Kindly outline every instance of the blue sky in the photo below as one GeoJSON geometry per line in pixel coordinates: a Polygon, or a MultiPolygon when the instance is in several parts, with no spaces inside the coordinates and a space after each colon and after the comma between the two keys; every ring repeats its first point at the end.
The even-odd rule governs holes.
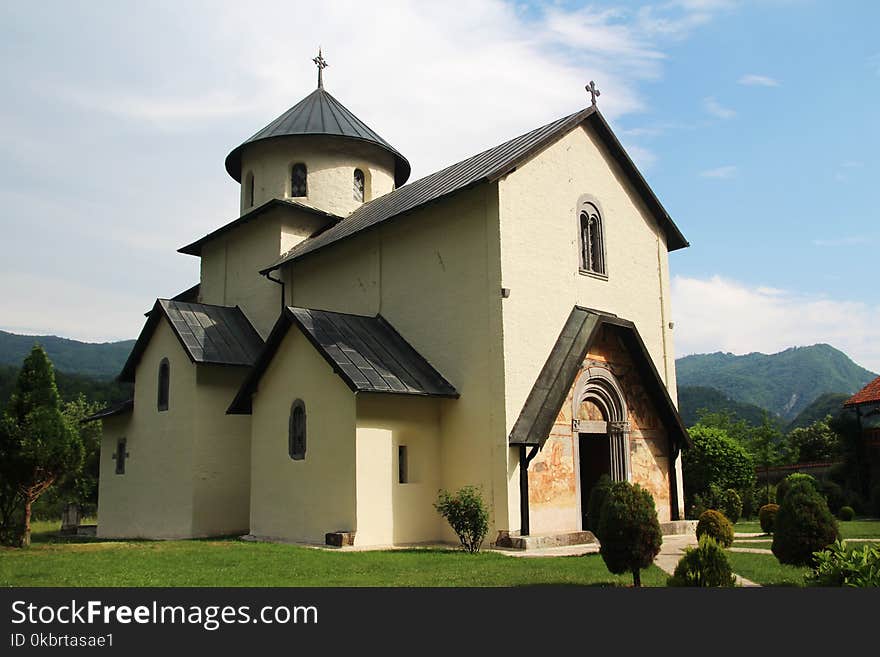
{"type": "Polygon", "coordinates": [[[871,181],[878,179],[880,50],[875,33],[880,6],[872,2],[673,0],[655,3],[510,3],[497,0],[471,0],[456,11],[430,3],[351,3],[101,2],[6,3],[0,7],[1,83],[0,181],[2,252],[0,267],[0,328],[25,333],[51,333],[92,341],[135,337],[155,296],[171,296],[198,280],[198,260],[175,250],[237,216],[238,189],[222,168],[227,152],[314,88],[313,53],[320,42],[327,60],[326,87],[412,161],[415,178],[582,107],[589,102],[582,85],[594,78],[602,92],[600,107],[693,247],[671,254],[677,353],[775,351],[789,346],[828,342],[846,351],[859,363],[880,372],[880,305],[872,256],[880,245],[871,181]]]}

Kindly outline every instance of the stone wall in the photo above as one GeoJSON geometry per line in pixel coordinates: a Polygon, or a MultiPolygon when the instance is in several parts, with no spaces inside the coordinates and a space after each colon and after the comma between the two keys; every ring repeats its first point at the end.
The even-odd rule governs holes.
{"type": "MultiPolygon", "coordinates": [[[[581,522],[578,445],[578,436],[572,432],[572,397],[575,383],[585,368],[604,367],[611,371],[623,390],[630,424],[629,447],[631,481],[647,489],[653,495],[661,523],[670,520],[669,463],[669,449],[668,434],[631,357],[619,339],[614,328],[606,325],[594,342],[559,411],[556,421],[544,446],[529,468],[529,492],[531,532],[535,534],[554,531],[580,530],[581,522]]],[[[579,419],[602,420],[601,412],[592,404],[587,402],[580,405],[578,415],[579,419]]]]}

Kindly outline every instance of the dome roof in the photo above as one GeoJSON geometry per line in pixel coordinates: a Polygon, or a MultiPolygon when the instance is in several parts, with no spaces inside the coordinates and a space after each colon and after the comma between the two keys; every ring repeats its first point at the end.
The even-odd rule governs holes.
{"type": "Polygon", "coordinates": [[[402,186],[409,177],[411,168],[407,159],[321,87],[313,92],[229,153],[225,161],[226,170],[237,182],[241,182],[241,155],[245,146],[258,141],[292,135],[323,135],[336,136],[371,143],[393,155],[395,160],[395,182],[398,187],[402,186]]]}

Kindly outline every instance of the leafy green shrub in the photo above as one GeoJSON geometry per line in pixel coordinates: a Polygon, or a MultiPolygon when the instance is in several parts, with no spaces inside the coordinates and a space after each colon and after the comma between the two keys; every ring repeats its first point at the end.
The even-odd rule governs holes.
{"type": "Polygon", "coordinates": [[[700,538],[697,547],[687,548],[684,554],[678,563],[673,574],[667,581],[667,586],[710,587],[735,587],[735,578],[733,574],[726,554],[722,546],[710,536],[705,535],[700,538]]]}
{"type": "Polygon", "coordinates": [[[810,482],[802,480],[791,483],[777,514],[773,533],[772,552],[781,563],[793,565],[811,565],[813,553],[822,550],[839,538],[838,526],[824,499],[810,482]]]}
{"type": "Polygon", "coordinates": [[[742,490],[754,484],[755,479],[754,462],[747,450],[724,430],[699,423],[688,430],[694,446],[683,453],[683,478],[685,487],[686,509],[694,507],[696,494],[705,496],[712,484],[723,490],[727,489],[742,490]]]}
{"type": "Polygon", "coordinates": [[[777,484],[776,491],[776,500],[778,504],[782,505],[785,496],[792,485],[797,482],[806,482],[813,486],[814,489],[818,491],[818,483],[815,478],[808,474],[802,473],[794,473],[789,475],[777,484]]]}
{"type": "Polygon", "coordinates": [[[843,521],[852,521],[855,516],[855,512],[853,508],[849,506],[842,506],[838,511],[838,518],[843,521]]]}
{"type": "Polygon", "coordinates": [[[601,515],[601,510],[613,482],[609,475],[602,475],[597,482],[589,494],[587,518],[588,528],[594,535],[601,540],[599,532],[599,523],[601,515]]]}
{"type": "Polygon", "coordinates": [[[732,489],[727,489],[722,493],[721,500],[720,509],[730,522],[734,524],[739,520],[742,513],[743,506],[742,499],[738,493],[732,489]]]}
{"type": "Polygon", "coordinates": [[[761,507],[759,511],[759,520],[762,531],[766,534],[772,534],[774,530],[776,517],[779,510],[779,505],[772,503],[761,507]]]}
{"type": "Polygon", "coordinates": [[[842,507],[846,505],[846,498],[844,489],[840,485],[829,479],[825,479],[818,483],[818,489],[825,499],[831,512],[836,515],[842,507]]]}
{"type": "Polygon", "coordinates": [[[488,530],[488,512],[485,506],[479,488],[472,486],[465,486],[452,495],[444,489],[439,492],[438,500],[434,505],[439,514],[446,519],[458,537],[463,548],[470,553],[478,552],[488,530]]]}
{"type": "Polygon", "coordinates": [[[861,550],[851,550],[845,547],[844,543],[840,539],[824,550],[816,552],[814,556],[814,565],[812,571],[805,576],[805,583],[810,586],[823,586],[876,587],[880,586],[880,546],[874,546],[864,545],[861,550]]]}
{"type": "Polygon", "coordinates": [[[641,586],[640,570],[649,567],[660,550],[662,539],[662,535],[653,498],[648,491],[637,484],[632,485],[625,481],[613,483],[608,493],[600,515],[599,532],[601,537],[600,552],[609,571],[615,574],[632,572],[635,587],[641,586]]]}
{"type": "Polygon", "coordinates": [[[770,504],[778,504],[778,498],[777,489],[776,485],[771,485],[769,486],[765,485],[756,486],[756,499],[758,511],[763,506],[770,504]]]}
{"type": "Polygon", "coordinates": [[[723,547],[728,547],[732,544],[734,536],[734,532],[732,524],[721,512],[709,509],[701,514],[696,529],[696,533],[698,540],[704,536],[710,536],[723,547]]]}

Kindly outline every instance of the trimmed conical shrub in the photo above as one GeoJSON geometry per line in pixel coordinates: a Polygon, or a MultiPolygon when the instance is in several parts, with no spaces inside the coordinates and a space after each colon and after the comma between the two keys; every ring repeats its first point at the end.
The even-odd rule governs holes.
{"type": "Polygon", "coordinates": [[[780,507],[775,519],[773,534],[772,552],[781,563],[795,565],[811,565],[813,561],[813,553],[824,549],[839,539],[839,532],[837,522],[831,513],[825,500],[811,482],[799,481],[791,484],[780,507]]]}

